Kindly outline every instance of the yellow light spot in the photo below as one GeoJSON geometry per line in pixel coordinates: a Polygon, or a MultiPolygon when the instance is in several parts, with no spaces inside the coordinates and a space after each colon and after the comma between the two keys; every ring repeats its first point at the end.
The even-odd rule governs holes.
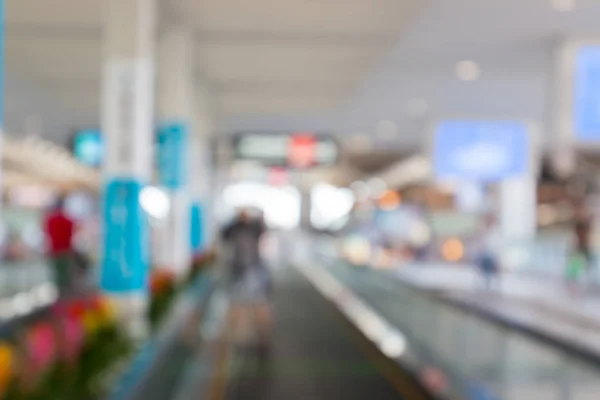
{"type": "Polygon", "coordinates": [[[458,239],[448,239],[442,246],[442,254],[443,258],[447,261],[454,262],[460,261],[464,256],[464,246],[462,242],[458,239]]]}
{"type": "Polygon", "coordinates": [[[398,207],[401,203],[401,196],[395,191],[391,190],[387,190],[379,199],[379,207],[385,210],[393,210],[398,207]]]}

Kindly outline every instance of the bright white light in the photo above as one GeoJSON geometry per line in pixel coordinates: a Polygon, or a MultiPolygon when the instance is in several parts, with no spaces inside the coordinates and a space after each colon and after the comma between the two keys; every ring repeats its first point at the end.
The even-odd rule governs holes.
{"type": "Polygon", "coordinates": [[[464,81],[474,81],[478,80],[481,74],[480,66],[476,62],[468,60],[460,61],[456,66],[456,74],[458,78],[464,81]]]}
{"type": "Polygon", "coordinates": [[[52,303],[58,296],[58,292],[56,288],[53,284],[49,283],[45,283],[34,289],[35,293],[35,297],[37,302],[42,305],[52,303]]]}
{"type": "Polygon", "coordinates": [[[356,321],[359,327],[362,331],[370,340],[374,341],[378,341],[381,337],[385,335],[388,328],[384,322],[374,314],[365,314],[356,321]]]}
{"type": "Polygon", "coordinates": [[[34,301],[27,292],[23,292],[16,295],[12,300],[12,305],[13,309],[17,315],[23,315],[29,313],[33,309],[34,305],[34,301]]]}
{"type": "Polygon", "coordinates": [[[561,12],[570,12],[574,10],[576,6],[576,0],[552,0],[552,5],[555,10],[561,12]]]}
{"type": "Polygon", "coordinates": [[[413,223],[410,227],[408,232],[409,240],[413,245],[420,246],[427,244],[431,239],[432,234],[430,229],[428,225],[422,221],[418,221],[413,223]]]}
{"type": "Polygon", "coordinates": [[[299,224],[300,218],[301,198],[297,190],[293,186],[273,187],[265,184],[254,182],[243,182],[228,186],[223,192],[223,199],[227,206],[234,209],[239,208],[256,208],[263,210],[266,223],[270,226],[286,229],[293,229],[299,224]]]}
{"type": "Polygon", "coordinates": [[[388,187],[386,183],[383,179],[379,178],[372,178],[367,183],[369,187],[370,193],[373,198],[378,198],[382,196],[386,191],[388,187]]]}
{"type": "Polygon", "coordinates": [[[347,216],[351,211],[354,205],[354,195],[351,190],[343,188],[339,188],[326,184],[318,184],[313,187],[311,194],[311,222],[315,228],[321,229],[325,229],[329,228],[339,220],[347,216]]]}
{"type": "Polygon", "coordinates": [[[392,358],[398,358],[402,356],[406,350],[407,345],[406,341],[402,335],[398,333],[394,332],[389,332],[382,340],[380,344],[380,349],[387,357],[392,358]]]}
{"type": "Polygon", "coordinates": [[[453,159],[456,166],[466,173],[481,174],[482,176],[489,175],[493,175],[498,171],[502,171],[510,168],[511,155],[506,148],[495,146],[491,143],[479,143],[471,146],[464,147],[462,150],[458,151],[453,155],[453,159]]]}
{"type": "Polygon", "coordinates": [[[152,217],[161,220],[168,216],[171,206],[171,202],[167,193],[160,189],[152,186],[147,186],[142,191],[140,195],[140,203],[145,212],[146,212],[152,217]]]}

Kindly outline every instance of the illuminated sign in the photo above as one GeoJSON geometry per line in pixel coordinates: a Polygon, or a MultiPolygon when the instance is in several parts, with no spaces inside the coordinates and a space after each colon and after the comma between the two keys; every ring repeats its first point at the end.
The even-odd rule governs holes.
{"type": "Polygon", "coordinates": [[[297,168],[304,168],[323,165],[331,165],[336,163],[339,152],[338,146],[334,139],[330,136],[302,132],[297,134],[257,133],[245,133],[237,136],[234,141],[236,159],[256,161],[269,166],[289,166],[297,168]]]}
{"type": "Polygon", "coordinates": [[[73,151],[76,158],[82,163],[89,166],[96,167],[101,166],[104,156],[104,141],[99,130],[84,130],[77,133],[75,136],[73,144],[73,151]]]}
{"type": "Polygon", "coordinates": [[[128,178],[110,180],[107,184],[104,191],[103,213],[104,219],[103,258],[101,262],[102,267],[100,282],[101,287],[105,292],[118,293],[145,292],[147,288],[147,281],[149,269],[149,250],[147,246],[148,242],[149,229],[146,221],[146,217],[139,200],[143,185],[136,180],[128,178]]]}
{"type": "Polygon", "coordinates": [[[187,152],[189,129],[187,124],[179,122],[170,122],[163,125],[159,128],[158,137],[158,142],[157,157],[160,182],[164,187],[174,190],[181,188],[186,182],[187,158],[187,152]]]}
{"type": "Polygon", "coordinates": [[[526,124],[512,121],[445,121],[438,125],[435,132],[433,157],[436,178],[447,179],[465,180],[479,182],[492,182],[520,175],[526,172],[528,167],[529,133],[526,124]]]}
{"type": "Polygon", "coordinates": [[[576,58],[576,64],[575,69],[576,73],[575,82],[574,105],[574,112],[575,134],[578,139],[585,141],[595,141],[600,140],[600,46],[584,46],[579,49],[576,58]]]}
{"type": "Polygon", "coordinates": [[[298,168],[307,168],[313,166],[316,161],[316,140],[314,136],[310,134],[294,134],[290,139],[288,151],[288,160],[291,166],[298,168]]]}

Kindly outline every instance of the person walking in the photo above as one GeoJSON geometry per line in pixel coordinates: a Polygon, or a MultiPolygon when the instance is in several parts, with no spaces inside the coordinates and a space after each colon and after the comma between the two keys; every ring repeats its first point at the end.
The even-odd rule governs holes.
{"type": "Polygon", "coordinates": [[[64,197],[61,196],[49,211],[45,217],[44,226],[47,248],[47,256],[54,274],[54,280],[61,296],[68,294],[73,288],[74,271],[73,270],[73,239],[75,232],[75,222],[65,213],[64,206],[64,197]]]}
{"type": "MultiPolygon", "coordinates": [[[[574,231],[575,243],[574,254],[572,254],[570,265],[580,265],[579,270],[579,275],[585,275],[584,291],[588,291],[595,283],[594,257],[592,249],[592,238],[593,226],[592,222],[593,218],[586,205],[585,198],[581,199],[576,199],[573,203],[575,212],[574,221],[574,231]]],[[[574,270],[574,267],[569,268],[574,270]]]]}
{"type": "Polygon", "coordinates": [[[228,224],[222,231],[222,237],[230,252],[229,273],[231,289],[230,330],[236,334],[240,326],[240,322],[244,315],[251,314],[261,346],[268,347],[270,342],[271,326],[271,308],[270,301],[273,287],[271,275],[261,256],[260,247],[260,241],[266,231],[265,222],[260,218],[252,218],[247,209],[242,209],[232,223],[228,224]]]}

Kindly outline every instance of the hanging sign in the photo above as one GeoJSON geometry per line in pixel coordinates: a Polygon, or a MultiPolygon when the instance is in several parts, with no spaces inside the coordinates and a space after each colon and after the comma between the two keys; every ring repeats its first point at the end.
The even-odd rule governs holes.
{"type": "Polygon", "coordinates": [[[436,178],[444,180],[453,180],[483,182],[493,182],[527,173],[530,147],[529,142],[529,132],[525,123],[507,121],[446,121],[441,123],[436,127],[434,140],[433,159],[436,178]]]}
{"type": "Polygon", "coordinates": [[[146,287],[149,265],[148,254],[148,230],[146,218],[139,200],[143,185],[134,179],[122,178],[124,179],[115,179],[108,183],[104,192],[104,208],[103,212],[104,224],[104,247],[101,277],[101,286],[104,291],[116,293],[144,291],[146,287]]]}
{"type": "Polygon", "coordinates": [[[188,129],[187,124],[180,122],[171,122],[160,127],[158,135],[158,166],[161,185],[169,189],[176,190],[185,184],[186,176],[187,156],[188,129]]]}

